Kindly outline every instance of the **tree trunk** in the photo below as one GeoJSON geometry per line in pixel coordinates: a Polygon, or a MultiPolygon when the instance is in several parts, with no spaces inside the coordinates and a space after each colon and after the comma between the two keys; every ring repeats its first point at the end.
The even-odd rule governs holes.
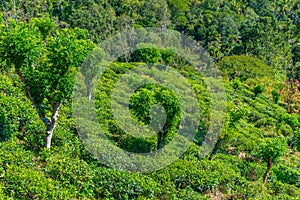
{"type": "Polygon", "coordinates": [[[69,0],[70,6],[70,14],[72,14],[73,5],[73,1],[71,0],[69,0]]]}
{"type": "Polygon", "coordinates": [[[157,137],[158,137],[157,140],[158,138],[157,143],[157,150],[161,149],[161,147],[162,149],[164,145],[164,141],[166,137],[166,134],[164,130],[162,130],[158,132],[157,137]]]}
{"type": "Polygon", "coordinates": [[[276,15],[278,7],[278,0],[276,0],[276,3],[273,15],[275,20],[276,16],[276,15]]]}
{"type": "Polygon", "coordinates": [[[92,97],[92,90],[91,92],[92,88],[92,83],[86,83],[87,95],[89,101],[91,101],[92,97]]]}
{"type": "Polygon", "coordinates": [[[171,126],[171,123],[170,122],[166,122],[162,129],[163,130],[160,130],[157,134],[157,150],[162,149],[165,144],[165,140],[167,136],[168,130],[171,126]]]}
{"type": "Polygon", "coordinates": [[[218,139],[218,140],[213,149],[212,152],[209,157],[209,160],[211,160],[214,155],[217,154],[217,153],[220,149],[223,143],[224,139],[218,139]]]}
{"type": "Polygon", "coordinates": [[[54,128],[55,130],[56,122],[52,123],[54,124],[50,124],[47,128],[46,135],[46,148],[50,149],[51,147],[51,142],[53,134],[54,128]]]}
{"type": "Polygon", "coordinates": [[[50,149],[51,147],[51,142],[54,130],[56,126],[56,124],[58,117],[58,112],[61,104],[59,103],[57,103],[53,108],[53,112],[52,117],[50,122],[47,126],[46,133],[46,148],[50,149]]]}
{"type": "Polygon", "coordinates": [[[267,165],[267,169],[264,176],[263,181],[264,185],[265,184],[269,175],[269,173],[272,167],[272,158],[269,158],[267,165]]]}

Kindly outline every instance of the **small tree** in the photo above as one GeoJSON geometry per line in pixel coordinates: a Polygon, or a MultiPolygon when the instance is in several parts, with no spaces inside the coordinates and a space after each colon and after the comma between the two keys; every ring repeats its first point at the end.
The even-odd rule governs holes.
{"type": "Polygon", "coordinates": [[[91,52],[85,61],[80,69],[80,70],[84,77],[84,82],[86,86],[87,94],[88,99],[91,100],[92,95],[92,91],[91,90],[93,85],[93,81],[96,75],[100,72],[101,68],[101,61],[103,60],[104,56],[104,51],[98,47],[91,52]]]}
{"type": "Polygon", "coordinates": [[[152,120],[156,121],[155,125],[161,126],[159,131],[157,133],[157,150],[162,149],[166,143],[167,145],[168,140],[172,135],[170,134],[171,130],[178,126],[178,124],[180,121],[180,110],[179,103],[172,92],[166,88],[160,86],[152,85],[147,85],[147,87],[143,88],[136,92],[132,99],[131,106],[133,114],[138,120],[143,122],[146,124],[150,124],[150,121],[152,120]],[[151,119],[149,109],[156,104],[160,105],[165,108],[166,116],[163,115],[162,111],[158,110],[152,110],[154,118],[151,119]],[[166,117],[166,119],[163,118],[166,117]]]}
{"type": "Polygon", "coordinates": [[[226,121],[224,125],[223,129],[211,153],[209,157],[209,159],[212,159],[215,154],[220,150],[223,145],[228,143],[229,142],[235,137],[236,137],[236,133],[239,126],[239,124],[242,119],[247,113],[248,112],[246,109],[236,106],[232,104],[228,104],[228,112],[226,116],[226,121]]]}
{"type": "Polygon", "coordinates": [[[258,154],[261,159],[267,163],[267,168],[265,174],[263,178],[263,183],[266,183],[270,171],[274,163],[278,161],[280,157],[281,157],[287,152],[288,148],[287,143],[285,139],[277,138],[269,138],[264,140],[263,144],[259,147],[258,154]]]}
{"type": "Polygon", "coordinates": [[[23,83],[26,96],[34,105],[40,118],[43,122],[46,128],[46,147],[50,149],[53,132],[56,126],[59,110],[62,104],[69,101],[73,90],[73,85],[75,80],[75,76],[81,64],[89,52],[94,46],[90,41],[85,40],[87,33],[79,29],[65,29],[55,30],[55,24],[50,18],[42,18],[40,19],[31,19],[30,23],[20,22],[11,21],[6,28],[3,24],[2,27],[3,31],[0,34],[0,57],[6,62],[9,67],[14,68],[15,72],[23,83]]]}

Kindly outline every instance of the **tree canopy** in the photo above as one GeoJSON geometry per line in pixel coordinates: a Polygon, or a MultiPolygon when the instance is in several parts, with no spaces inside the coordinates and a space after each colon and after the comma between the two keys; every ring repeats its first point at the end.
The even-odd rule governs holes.
{"type": "MultiPolygon", "coordinates": [[[[0,199],[285,199],[298,200],[300,196],[300,36],[300,2],[293,0],[154,0],[46,0],[0,0],[0,199]],[[178,137],[180,128],[188,133],[188,128],[194,128],[196,133],[187,150],[178,156],[177,151],[186,141],[186,137],[179,137],[178,146],[170,150],[171,158],[149,163],[154,166],[163,162],[170,162],[164,168],[146,173],[122,171],[117,169],[128,169],[132,166],[113,166],[123,159],[134,160],[132,154],[158,156],[163,155],[166,149],[178,137]],[[140,86],[140,80],[152,81],[152,77],[160,77],[174,69],[190,86],[197,100],[197,111],[193,112],[190,105],[182,105],[181,98],[191,99],[193,95],[178,96],[176,92],[159,81],[140,86]],[[181,54],[181,49],[174,49],[169,43],[198,50],[199,55],[207,55],[203,63],[193,63],[193,53],[181,54]],[[94,137],[102,137],[122,152],[111,159],[104,153],[114,151],[85,133],[92,130],[94,137]],[[197,118],[197,124],[181,124],[183,108],[190,109],[197,118]],[[77,119],[75,110],[85,111],[91,107],[95,110],[95,115],[86,114],[87,120],[77,119]],[[116,104],[128,106],[128,116],[120,115],[112,99],[119,94],[116,104]],[[217,67],[213,72],[222,82],[207,78],[202,70],[210,67],[217,67]],[[219,127],[216,122],[220,118],[224,118],[219,135],[213,136],[211,130],[219,127]],[[151,72],[131,78],[127,73],[145,69],[151,72]],[[117,87],[120,82],[138,86],[131,94],[127,87],[117,87]],[[225,98],[218,98],[220,84],[225,86],[225,98]],[[131,129],[131,123],[149,127],[149,129],[131,129]],[[89,119],[95,119],[96,125],[105,131],[101,135],[89,119]],[[74,96],[76,91],[84,91],[76,103],[74,96]],[[103,150],[96,155],[87,145],[103,150]],[[99,158],[108,159],[112,164],[106,166],[99,158]],[[130,38],[121,37],[123,32],[128,33],[130,38]],[[112,61],[110,54],[119,55],[112,61]],[[136,48],[127,51],[133,43],[136,48]],[[118,38],[112,45],[111,38],[118,38]],[[136,29],[138,34],[129,35],[136,29]],[[139,42],[138,35],[142,37],[143,42],[139,42]],[[209,148],[207,155],[201,153],[209,148]],[[87,126],[82,132],[81,126],[87,126]]],[[[145,162],[139,162],[135,169],[143,168],[145,162]]],[[[173,76],[173,83],[180,86],[173,76]]]]}

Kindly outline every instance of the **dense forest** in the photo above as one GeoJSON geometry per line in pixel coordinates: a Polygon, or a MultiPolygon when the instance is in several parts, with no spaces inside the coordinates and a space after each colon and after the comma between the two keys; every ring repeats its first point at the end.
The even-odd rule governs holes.
{"type": "Polygon", "coordinates": [[[300,1],[294,0],[121,0],[36,0],[32,1],[18,0],[0,0],[0,175],[0,199],[296,199],[300,198],[300,1]],[[158,155],[165,150],[169,152],[168,156],[159,161],[143,160],[133,155],[158,155]],[[132,153],[127,162],[121,151],[116,151],[105,159],[106,153],[119,149],[132,153]],[[199,53],[202,63],[194,62],[195,56],[191,52],[183,53],[180,47],[199,53]],[[208,139],[212,145],[204,155],[203,150],[208,139]],[[215,139],[209,134],[220,129],[215,139]],[[192,138],[188,132],[195,127],[195,133],[192,138]],[[129,82],[134,89],[123,86],[129,82]],[[94,115],[87,112],[93,106],[94,115]],[[132,166],[128,166],[134,159],[138,160],[132,166]],[[138,72],[140,76],[133,76],[132,72],[138,72]],[[125,114],[117,112],[126,108],[125,114]],[[139,128],[132,127],[132,124],[139,124],[139,128]],[[169,84],[156,84],[164,81],[169,84]]]}

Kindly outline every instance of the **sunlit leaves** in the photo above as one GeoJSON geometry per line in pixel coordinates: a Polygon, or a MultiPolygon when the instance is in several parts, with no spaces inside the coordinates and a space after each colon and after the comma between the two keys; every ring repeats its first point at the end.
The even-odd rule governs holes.
{"type": "Polygon", "coordinates": [[[41,35],[37,28],[31,24],[27,24],[23,22],[18,24],[12,20],[9,25],[1,34],[1,46],[0,51],[1,59],[5,58],[8,65],[13,64],[16,68],[21,70],[24,67],[32,67],[33,64],[35,64],[36,60],[41,56],[43,47],[43,43],[41,39],[41,35]]]}
{"type": "Polygon", "coordinates": [[[260,146],[259,151],[259,156],[262,160],[266,162],[271,158],[273,161],[274,162],[278,161],[278,159],[286,153],[288,149],[286,140],[281,138],[266,138],[260,146]]]}

